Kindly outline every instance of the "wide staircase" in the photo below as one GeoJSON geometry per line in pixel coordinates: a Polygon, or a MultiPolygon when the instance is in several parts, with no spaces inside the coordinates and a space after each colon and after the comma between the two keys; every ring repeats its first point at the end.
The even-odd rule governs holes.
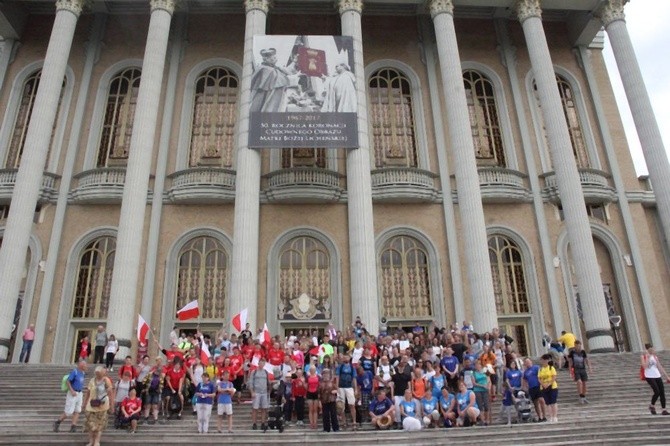
{"type": "MultiPolygon", "coordinates": [[[[139,444],[152,445],[175,444],[286,444],[290,443],[321,444],[347,444],[441,445],[448,442],[458,444],[532,445],[536,444],[567,445],[583,444],[598,445],[620,444],[625,445],[670,444],[670,416],[650,415],[648,409],[651,392],[647,384],[639,379],[639,355],[630,353],[593,355],[591,359],[594,369],[589,382],[589,404],[581,405],[575,387],[567,371],[559,371],[559,422],[555,424],[543,423],[513,424],[510,428],[498,421],[499,399],[494,404],[494,425],[468,428],[430,429],[409,433],[397,430],[377,431],[367,427],[357,432],[351,430],[328,434],[292,424],[282,433],[270,430],[266,433],[251,429],[250,403],[234,405],[234,434],[219,434],[216,430],[216,414],[213,415],[209,435],[198,435],[195,417],[185,408],[183,420],[169,420],[167,424],[141,425],[133,436],[124,430],[114,430],[111,423],[103,435],[102,444],[139,444]]],[[[63,366],[2,364],[0,368],[0,444],[24,445],[51,444],[82,445],[87,444],[87,434],[81,432],[83,413],[80,419],[78,433],[69,433],[70,421],[63,422],[60,433],[52,432],[53,421],[63,412],[64,393],[60,391],[61,377],[71,369],[63,366]]],[[[670,351],[659,354],[661,362],[670,368],[670,351]]]]}

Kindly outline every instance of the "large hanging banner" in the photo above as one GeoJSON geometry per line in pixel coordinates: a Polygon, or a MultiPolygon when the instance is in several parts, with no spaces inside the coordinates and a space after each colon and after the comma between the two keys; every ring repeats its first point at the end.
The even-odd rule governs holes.
{"type": "Polygon", "coordinates": [[[254,37],[253,45],[254,67],[251,84],[249,147],[255,148],[358,148],[357,111],[357,96],[355,76],[353,70],[353,41],[351,37],[341,36],[310,36],[267,35],[254,37]]]}

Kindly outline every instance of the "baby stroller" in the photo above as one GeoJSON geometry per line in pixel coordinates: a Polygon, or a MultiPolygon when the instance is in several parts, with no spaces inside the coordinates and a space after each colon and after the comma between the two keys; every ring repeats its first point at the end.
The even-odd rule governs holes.
{"type": "Polygon", "coordinates": [[[270,396],[270,406],[268,410],[268,418],[267,425],[269,429],[279,431],[281,434],[284,430],[284,417],[282,403],[282,395],[278,392],[276,387],[272,389],[270,396]]]}
{"type": "Polygon", "coordinates": [[[519,391],[516,396],[514,405],[517,412],[517,419],[519,423],[523,423],[530,422],[532,418],[531,410],[532,404],[531,400],[526,396],[525,392],[519,391]]]}

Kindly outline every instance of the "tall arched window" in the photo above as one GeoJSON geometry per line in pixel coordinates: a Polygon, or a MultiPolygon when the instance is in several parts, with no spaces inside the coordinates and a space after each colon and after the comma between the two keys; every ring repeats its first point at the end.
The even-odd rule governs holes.
{"type": "Polygon", "coordinates": [[[530,312],[527,287],[522,253],[517,244],[508,238],[500,235],[495,235],[488,238],[489,255],[493,279],[494,293],[498,315],[523,314],[530,312]]]}
{"type": "MultiPolygon", "coordinates": [[[[20,101],[14,125],[4,166],[9,169],[18,168],[24,148],[28,129],[32,114],[42,71],[41,69],[36,71],[24,81],[21,93],[20,101]]],[[[49,146],[50,151],[55,133],[57,121],[55,119],[49,146]]],[[[58,110],[60,110],[65,89],[65,79],[59,100],[58,110]]]]}
{"type": "Polygon", "coordinates": [[[228,264],[228,256],[222,243],[214,237],[202,236],[193,239],[185,244],[179,252],[178,263],[178,274],[176,292],[176,306],[175,311],[194,300],[198,300],[202,319],[220,319],[226,317],[226,299],[228,264]]]}
{"type": "Polygon", "coordinates": [[[137,68],[127,68],[112,78],[108,93],[100,141],[98,146],[97,167],[121,166],[126,165],[129,153],[136,105],[141,76],[141,71],[137,68]]]}
{"type": "Polygon", "coordinates": [[[72,318],[99,319],[106,319],[108,310],[115,253],[116,241],[114,237],[105,236],[98,238],[86,245],[79,258],[77,278],[74,293],[74,300],[72,318]]]}
{"type": "MultiPolygon", "coordinates": [[[[578,168],[591,168],[586,143],[576,102],[575,94],[569,82],[562,76],[557,74],[556,79],[563,109],[567,123],[572,146],[573,152],[578,168]]],[[[541,113],[539,114],[542,124],[543,136],[546,146],[548,147],[546,131],[546,127],[541,113]]],[[[536,84],[537,83],[533,82],[534,92],[538,107],[541,111],[542,104],[540,102],[536,84]]]]}
{"type": "Polygon", "coordinates": [[[191,132],[191,139],[189,149],[189,167],[212,166],[230,168],[233,164],[233,156],[235,144],[234,135],[237,114],[238,78],[232,71],[222,67],[213,67],[202,73],[196,80],[195,96],[191,132]]]}
{"type": "Polygon", "coordinates": [[[331,319],[331,285],[330,256],[325,245],[314,237],[300,236],[287,241],[282,247],[279,256],[280,269],[279,274],[279,295],[277,313],[279,319],[286,320],[308,320],[331,319]]]}
{"type": "Polygon", "coordinates": [[[415,126],[410,84],[409,79],[398,70],[391,68],[382,68],[371,75],[369,81],[370,112],[376,168],[391,167],[418,167],[417,150],[417,143],[415,137],[415,126]]]}
{"type": "Polygon", "coordinates": [[[493,83],[487,78],[477,71],[471,70],[466,70],[463,75],[475,152],[478,164],[506,167],[504,147],[497,104],[496,103],[493,83]]]}
{"type": "Polygon", "coordinates": [[[389,239],[383,246],[380,254],[379,265],[381,269],[382,311],[384,317],[397,319],[411,319],[432,316],[433,312],[431,304],[430,279],[427,250],[419,241],[409,236],[401,235],[389,239]]]}

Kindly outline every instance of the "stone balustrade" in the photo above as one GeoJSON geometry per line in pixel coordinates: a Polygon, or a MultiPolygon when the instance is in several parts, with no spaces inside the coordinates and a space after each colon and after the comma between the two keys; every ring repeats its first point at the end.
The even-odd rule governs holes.
{"type": "Polygon", "coordinates": [[[288,168],[277,170],[264,175],[265,185],[263,192],[268,202],[276,201],[300,203],[321,202],[329,202],[338,201],[343,198],[344,190],[341,185],[342,175],[335,171],[319,168],[288,168]]]}
{"type": "Polygon", "coordinates": [[[126,171],[125,167],[108,167],[106,168],[99,168],[83,171],[73,176],[76,184],[70,193],[70,200],[77,203],[89,203],[96,204],[100,203],[121,202],[126,175],[126,171]]]}
{"type": "Polygon", "coordinates": [[[437,175],[429,171],[416,168],[404,167],[389,167],[371,171],[372,193],[373,202],[439,202],[441,199],[441,194],[435,184],[437,175]]]}
{"type": "MultiPolygon", "coordinates": [[[[610,183],[610,174],[596,169],[579,169],[579,176],[583,194],[587,203],[609,203],[617,200],[616,194],[610,183]]],[[[540,176],[544,179],[544,184],[543,193],[548,200],[556,203],[560,202],[560,198],[558,190],[557,180],[555,172],[549,172],[540,176]]]]}
{"type": "Polygon", "coordinates": [[[171,181],[170,187],[167,188],[166,197],[170,202],[187,204],[188,203],[216,203],[233,202],[235,194],[236,173],[234,170],[215,167],[195,167],[171,173],[168,177],[171,181]]]}
{"type": "MultiPolygon", "coordinates": [[[[38,203],[43,203],[56,200],[58,192],[58,181],[61,176],[48,172],[44,172],[40,189],[40,194],[38,198],[38,203]]],[[[18,169],[0,169],[0,203],[9,203],[11,200],[16,180],[18,169]]]]}
{"type": "Polygon", "coordinates": [[[496,166],[478,167],[478,173],[482,198],[483,203],[500,203],[529,202],[533,200],[527,184],[527,175],[518,171],[496,166]]]}

